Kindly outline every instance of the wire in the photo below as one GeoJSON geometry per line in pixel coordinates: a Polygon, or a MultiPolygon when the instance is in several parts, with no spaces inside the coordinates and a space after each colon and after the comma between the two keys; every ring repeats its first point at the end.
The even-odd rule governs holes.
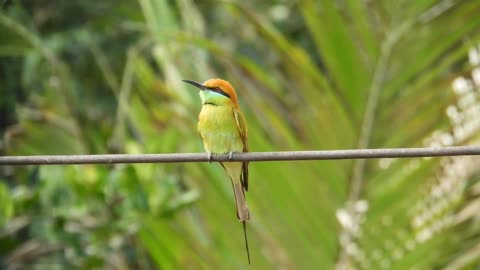
{"type": "Polygon", "coordinates": [[[385,158],[439,157],[440,156],[455,156],[480,155],[480,146],[456,146],[452,147],[418,148],[365,149],[339,150],[309,151],[293,151],[263,152],[233,153],[231,160],[228,154],[222,155],[214,155],[210,161],[206,153],[177,153],[155,154],[127,154],[71,155],[48,155],[26,156],[0,156],[0,165],[33,165],[76,164],[103,164],[126,163],[165,163],[223,161],[285,161],[310,160],[362,159],[385,158]]]}

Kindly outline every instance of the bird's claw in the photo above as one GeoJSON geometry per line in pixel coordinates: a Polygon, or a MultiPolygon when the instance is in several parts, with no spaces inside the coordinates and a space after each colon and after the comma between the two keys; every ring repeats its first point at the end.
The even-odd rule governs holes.
{"type": "Polygon", "coordinates": [[[212,159],[213,153],[208,153],[208,162],[211,163],[212,163],[212,159]]]}
{"type": "Polygon", "coordinates": [[[228,156],[228,160],[229,162],[233,160],[233,152],[229,152],[228,156]]]}

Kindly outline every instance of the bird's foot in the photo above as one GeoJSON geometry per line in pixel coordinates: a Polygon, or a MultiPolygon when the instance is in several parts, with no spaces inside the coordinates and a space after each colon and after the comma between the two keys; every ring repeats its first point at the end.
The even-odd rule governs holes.
{"type": "Polygon", "coordinates": [[[207,154],[208,156],[208,162],[211,163],[212,163],[213,152],[212,154],[211,152],[207,154]]]}
{"type": "Polygon", "coordinates": [[[233,159],[233,153],[231,150],[228,155],[228,160],[230,163],[233,159]]]}

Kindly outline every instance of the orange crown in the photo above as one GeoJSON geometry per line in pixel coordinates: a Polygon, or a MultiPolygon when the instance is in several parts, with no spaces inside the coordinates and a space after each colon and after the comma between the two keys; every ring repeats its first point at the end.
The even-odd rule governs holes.
{"type": "Polygon", "coordinates": [[[209,79],[203,83],[204,86],[209,87],[218,87],[220,88],[226,93],[230,96],[230,98],[236,107],[238,107],[238,98],[236,93],[234,89],[230,83],[228,81],[220,79],[209,79]]]}

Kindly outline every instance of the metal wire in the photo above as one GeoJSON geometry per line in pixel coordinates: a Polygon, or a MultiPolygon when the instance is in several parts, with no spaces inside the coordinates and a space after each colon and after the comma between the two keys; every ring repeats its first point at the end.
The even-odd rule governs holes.
{"type": "MultiPolygon", "coordinates": [[[[309,151],[295,151],[263,152],[233,153],[231,160],[227,154],[213,156],[211,161],[287,161],[310,160],[362,159],[389,158],[435,157],[442,156],[455,156],[480,155],[480,146],[454,146],[456,147],[422,148],[403,148],[381,149],[363,149],[341,150],[309,151]]],[[[167,153],[165,154],[117,154],[95,155],[48,155],[26,156],[4,156],[0,157],[0,165],[34,165],[75,164],[104,164],[127,163],[169,163],[192,162],[209,162],[208,155],[204,153],[167,153]]]]}

